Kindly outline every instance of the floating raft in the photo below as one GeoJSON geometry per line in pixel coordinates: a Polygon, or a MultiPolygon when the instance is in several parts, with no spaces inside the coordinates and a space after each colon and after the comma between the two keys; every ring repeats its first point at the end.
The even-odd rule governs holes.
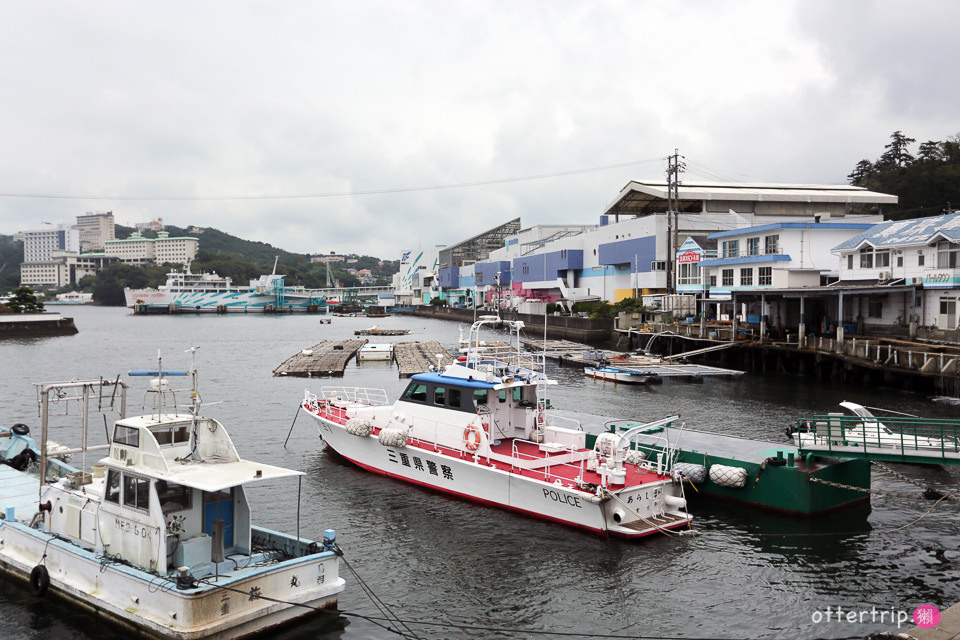
{"type": "Polygon", "coordinates": [[[558,360],[562,366],[568,364],[587,367],[606,366],[632,371],[641,371],[661,377],[684,377],[690,379],[697,379],[707,376],[735,376],[744,375],[743,371],[689,363],[674,363],[667,358],[638,356],[620,352],[598,349],[584,344],[562,340],[523,340],[522,344],[527,349],[538,353],[542,352],[547,358],[558,360]]]}
{"type": "Polygon", "coordinates": [[[358,336],[398,336],[410,334],[410,329],[385,329],[369,328],[371,329],[355,330],[354,334],[358,336]]]}
{"type": "Polygon", "coordinates": [[[342,377],[347,363],[368,340],[352,340],[325,341],[302,351],[289,358],[272,371],[277,376],[318,377],[331,376],[342,377]]]}
{"type": "Polygon", "coordinates": [[[438,363],[437,354],[442,355],[443,364],[450,364],[456,357],[449,353],[438,341],[428,341],[424,342],[413,342],[399,343],[394,346],[394,357],[399,367],[399,377],[408,378],[416,374],[428,371],[431,365],[435,367],[438,363]]]}
{"type": "MultiPolygon", "coordinates": [[[[744,504],[800,516],[810,516],[869,503],[871,477],[869,460],[818,458],[812,454],[805,456],[790,444],[761,441],[713,432],[700,431],[678,424],[652,428],[635,436],[638,448],[648,454],[648,459],[655,461],[668,442],[677,458],[675,469],[682,472],[688,484],[686,498],[692,501],[720,500],[744,504]]],[[[632,421],[610,421],[608,417],[551,408],[551,413],[579,422],[586,434],[586,446],[592,449],[599,433],[617,431],[623,432],[640,424],[632,421]]]]}

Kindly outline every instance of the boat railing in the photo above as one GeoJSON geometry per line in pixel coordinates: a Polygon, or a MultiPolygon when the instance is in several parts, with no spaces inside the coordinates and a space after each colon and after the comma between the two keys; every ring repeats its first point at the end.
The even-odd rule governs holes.
{"type": "Polygon", "coordinates": [[[882,449],[907,454],[911,452],[922,452],[925,456],[938,455],[943,458],[960,456],[960,419],[930,419],[911,417],[867,416],[852,416],[836,414],[828,414],[799,419],[796,427],[799,435],[800,449],[812,449],[848,453],[853,449],[868,453],[872,450],[882,449]]]}
{"type": "Polygon", "coordinates": [[[553,461],[554,458],[564,457],[568,458],[573,455],[579,454],[583,450],[568,446],[555,444],[553,451],[544,451],[542,456],[534,454],[524,453],[520,450],[520,445],[532,446],[539,449],[544,443],[521,439],[514,439],[511,445],[511,471],[526,469],[530,466],[522,463],[525,462],[544,461],[543,467],[544,479],[549,480],[556,478],[565,480],[567,476],[554,475],[553,469],[560,467],[569,468],[578,471],[578,477],[582,477],[586,460],[582,458],[577,465],[567,461],[553,461]]]}
{"type": "Polygon", "coordinates": [[[385,390],[381,388],[370,388],[335,386],[325,386],[321,388],[321,399],[331,402],[343,402],[368,406],[377,406],[390,404],[385,390]]]}
{"type": "MultiPolygon", "coordinates": [[[[40,478],[47,478],[51,466],[56,470],[58,465],[50,456],[60,456],[109,449],[111,443],[96,444],[89,442],[96,432],[96,421],[90,421],[90,414],[115,412],[122,420],[126,415],[126,392],[129,386],[118,377],[114,381],[102,378],[95,380],[43,383],[35,383],[39,416],[41,420],[40,457],[40,478]],[[54,452],[48,452],[50,439],[51,418],[58,407],[63,410],[63,415],[70,415],[72,406],[80,413],[80,426],[79,443],[74,446],[65,445],[54,452]]],[[[63,475],[58,470],[55,475],[63,475]]]]}
{"type": "Polygon", "coordinates": [[[547,414],[548,417],[545,422],[545,426],[561,426],[565,428],[571,428],[576,430],[583,431],[582,423],[579,420],[565,416],[547,414]]]}

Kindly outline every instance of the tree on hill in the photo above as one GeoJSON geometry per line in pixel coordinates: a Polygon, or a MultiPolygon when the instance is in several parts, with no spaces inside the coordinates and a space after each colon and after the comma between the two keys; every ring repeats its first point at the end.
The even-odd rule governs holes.
{"type": "Polygon", "coordinates": [[[883,154],[874,162],[862,159],[847,177],[851,184],[874,191],[898,196],[898,205],[885,205],[883,212],[889,218],[895,220],[937,215],[960,207],[960,135],[950,137],[944,141],[928,141],[921,143],[916,158],[909,150],[915,139],[907,137],[899,130],[892,134],[883,154]]]}
{"type": "Polygon", "coordinates": [[[10,292],[20,284],[20,265],[24,259],[24,252],[23,243],[18,241],[14,241],[12,236],[0,236],[0,293],[10,292]]]}

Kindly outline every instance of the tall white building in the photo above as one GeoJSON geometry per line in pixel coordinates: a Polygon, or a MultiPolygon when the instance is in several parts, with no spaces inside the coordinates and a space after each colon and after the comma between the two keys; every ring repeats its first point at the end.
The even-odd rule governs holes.
{"type": "Polygon", "coordinates": [[[115,232],[114,217],[112,212],[90,212],[77,217],[77,228],[79,232],[80,252],[86,253],[103,252],[106,241],[115,239],[115,232]]]}
{"type": "Polygon", "coordinates": [[[50,260],[54,251],[68,251],[79,252],[80,245],[78,229],[74,226],[61,224],[55,227],[51,226],[43,229],[22,232],[24,245],[24,262],[38,262],[50,260]]]}

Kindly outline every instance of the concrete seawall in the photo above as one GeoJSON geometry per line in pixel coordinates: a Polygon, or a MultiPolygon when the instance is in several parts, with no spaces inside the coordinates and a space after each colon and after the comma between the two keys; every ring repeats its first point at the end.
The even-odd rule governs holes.
{"type": "Polygon", "coordinates": [[[0,314],[0,338],[11,337],[35,337],[69,335],[79,333],[72,318],[63,318],[57,313],[40,313],[36,314],[0,314]]]}

